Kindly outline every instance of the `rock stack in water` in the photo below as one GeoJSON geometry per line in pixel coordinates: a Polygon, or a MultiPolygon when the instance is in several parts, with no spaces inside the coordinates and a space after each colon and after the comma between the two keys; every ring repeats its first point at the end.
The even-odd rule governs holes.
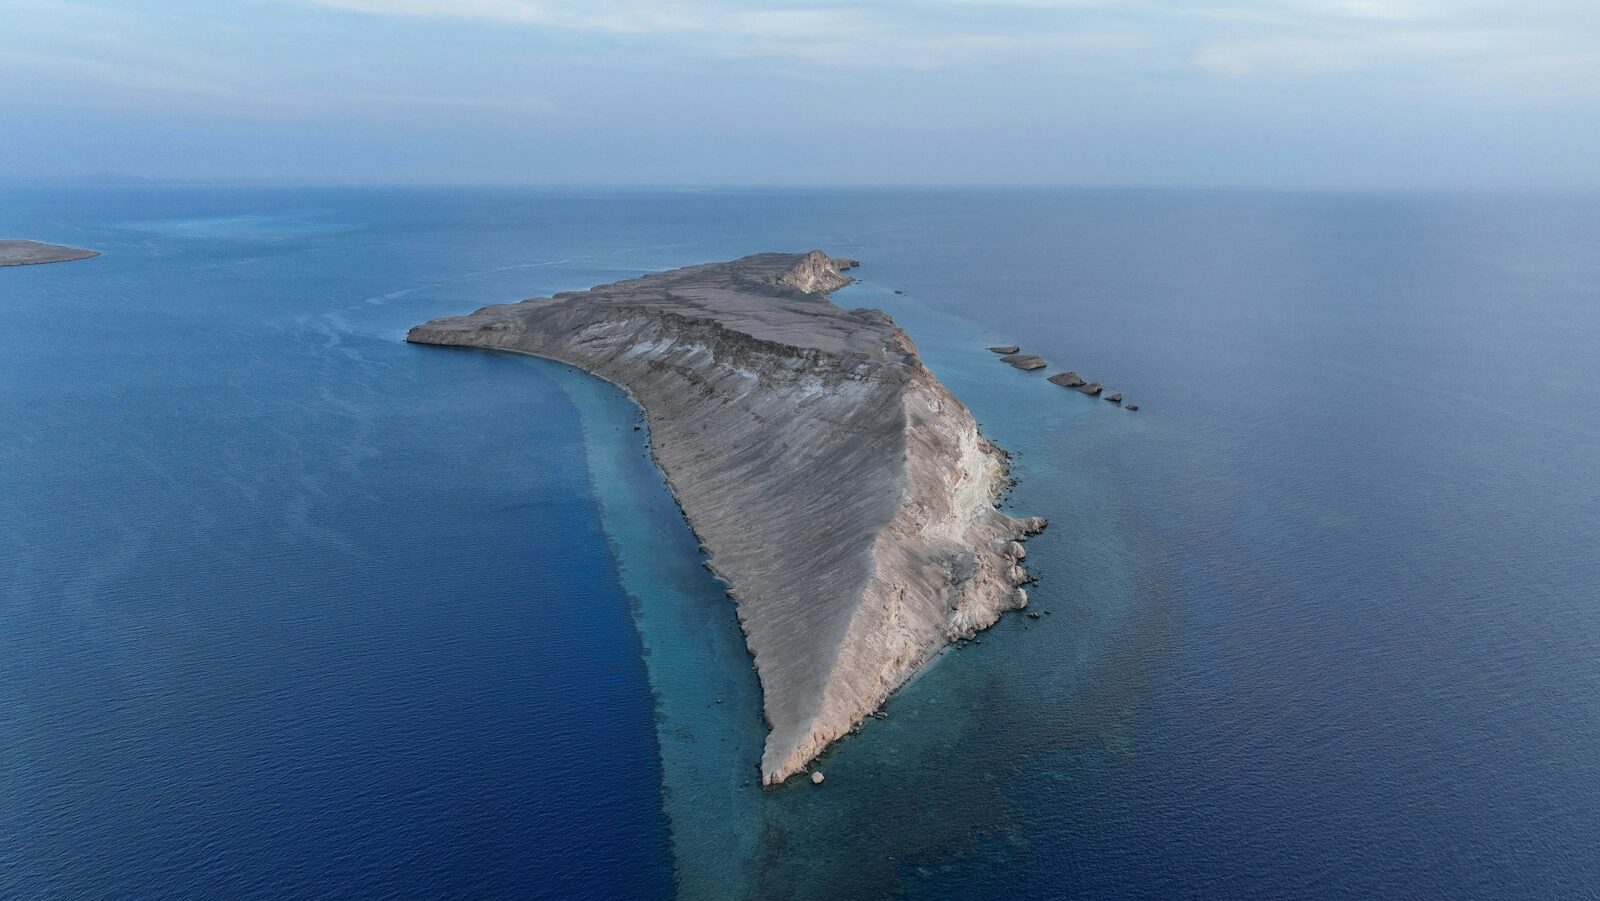
{"type": "MultiPolygon", "coordinates": [[[[1048,381],[1061,387],[1073,389],[1090,396],[1100,395],[1103,390],[1103,384],[1096,382],[1088,382],[1076,372],[1068,371],[1048,377],[1048,381]]],[[[1104,396],[1104,399],[1115,404],[1122,405],[1122,393],[1112,393],[1104,396]]],[[[1138,405],[1129,404],[1123,408],[1132,411],[1138,411],[1138,405]]]]}
{"type": "MultiPolygon", "coordinates": [[[[1044,368],[1049,364],[1041,357],[1033,354],[1021,354],[1019,345],[1000,345],[988,347],[989,351],[1002,355],[1000,359],[1016,368],[1027,371],[1032,371],[1044,368]]],[[[1067,371],[1048,377],[1048,381],[1059,386],[1073,389],[1090,396],[1100,396],[1103,390],[1103,384],[1096,382],[1088,382],[1075,371],[1067,371]]],[[[1119,393],[1105,395],[1104,400],[1121,405],[1123,396],[1119,393]]],[[[1124,409],[1137,412],[1138,405],[1128,404],[1124,409]]]]}
{"type": "Polygon", "coordinates": [[[1036,355],[1015,353],[1002,356],[1000,360],[1020,370],[1029,371],[1045,368],[1048,364],[1043,358],[1036,355]]]}

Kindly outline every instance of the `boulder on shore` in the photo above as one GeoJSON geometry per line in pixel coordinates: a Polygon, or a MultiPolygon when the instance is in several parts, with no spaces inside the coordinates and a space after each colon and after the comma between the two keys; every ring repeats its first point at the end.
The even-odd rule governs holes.
{"type": "Polygon", "coordinates": [[[1052,383],[1064,387],[1071,388],[1075,388],[1085,384],[1085,380],[1075,372],[1069,371],[1052,376],[1047,379],[1052,383]]]}
{"type": "Polygon", "coordinates": [[[1016,354],[1021,348],[1017,345],[1001,345],[987,348],[990,351],[999,354],[1016,354]]]}
{"type": "Polygon", "coordinates": [[[1100,394],[1103,389],[1102,383],[1093,382],[1086,385],[1078,387],[1077,390],[1087,395],[1096,396],[1100,394]]]}
{"type": "Polygon", "coordinates": [[[1030,371],[1045,368],[1048,364],[1043,358],[1036,355],[1012,353],[1001,357],[1001,361],[1021,370],[1030,371]]]}

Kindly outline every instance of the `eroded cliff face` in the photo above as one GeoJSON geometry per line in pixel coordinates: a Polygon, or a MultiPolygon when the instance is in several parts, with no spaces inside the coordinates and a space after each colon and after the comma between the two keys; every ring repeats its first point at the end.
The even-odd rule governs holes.
{"type": "Polygon", "coordinates": [[[773,785],[802,770],[812,758],[877,707],[949,641],[970,636],[1026,603],[1019,539],[1044,522],[1010,518],[993,507],[1006,482],[1006,456],[980,435],[970,414],[922,364],[910,339],[879,310],[841,310],[825,294],[849,282],[833,259],[813,254],[767,254],[666,272],[553,298],[485,308],[469,316],[436,320],[411,330],[410,342],[500,349],[535,354],[577,365],[626,387],[647,412],[655,456],[718,576],[728,585],[761,680],[769,733],[762,761],[763,782],[773,785]]]}

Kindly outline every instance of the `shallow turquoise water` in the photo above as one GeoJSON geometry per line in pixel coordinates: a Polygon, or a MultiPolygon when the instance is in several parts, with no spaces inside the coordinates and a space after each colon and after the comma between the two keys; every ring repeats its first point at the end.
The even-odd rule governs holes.
{"type": "Polygon", "coordinates": [[[1600,881],[1589,838],[1600,831],[1600,563],[1590,546],[1600,524],[1600,395],[1587,374],[1600,329],[1600,266],[1588,249],[1600,202],[1573,198],[1149,192],[668,192],[137,188],[9,191],[0,197],[0,231],[105,250],[97,261],[0,272],[0,490],[0,894],[32,897],[403,896],[696,897],[1581,897],[1600,881]],[[863,259],[862,281],[837,299],[890,310],[991,437],[1017,455],[1009,508],[1053,520],[1028,546],[1038,620],[1007,618],[978,644],[951,650],[822,761],[827,783],[758,790],[759,692],[731,610],[649,460],[635,409],[617,389],[545,360],[403,346],[405,327],[436,315],[758,250],[817,248],[863,259]],[[1128,394],[1136,415],[998,365],[982,347],[1013,340],[1128,394]]]}

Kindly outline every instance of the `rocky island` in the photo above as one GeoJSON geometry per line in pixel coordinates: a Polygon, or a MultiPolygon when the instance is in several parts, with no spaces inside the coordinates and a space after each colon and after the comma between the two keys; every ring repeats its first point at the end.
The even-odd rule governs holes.
{"type": "Polygon", "coordinates": [[[709,557],[708,565],[727,585],[762,685],[764,711],[770,729],[761,761],[763,784],[774,785],[803,770],[829,743],[850,731],[948,643],[974,635],[1027,602],[1021,538],[1044,527],[1042,518],[1014,519],[994,507],[1007,482],[1007,455],[980,435],[971,414],[922,363],[911,339],[881,310],[838,308],[827,295],[851,281],[840,270],[855,263],[809,254],[767,253],[644,276],[584,291],[484,308],[468,316],[438,319],[411,329],[407,342],[524,352],[572,364],[624,387],[646,412],[654,456],[709,557]]]}
{"type": "Polygon", "coordinates": [[[26,240],[0,240],[0,267],[39,264],[80,260],[100,256],[97,251],[87,250],[26,240]]]}

